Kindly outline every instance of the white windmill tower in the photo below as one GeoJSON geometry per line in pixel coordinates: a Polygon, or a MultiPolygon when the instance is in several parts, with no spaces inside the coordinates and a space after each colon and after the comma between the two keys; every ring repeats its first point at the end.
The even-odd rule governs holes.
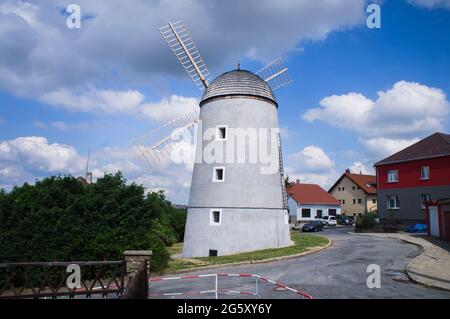
{"type": "MultiPolygon", "coordinates": [[[[176,119],[151,132],[152,134],[170,126],[181,127],[178,131],[188,129],[200,120],[199,131],[197,135],[195,160],[190,193],[183,251],[183,257],[194,257],[224,255],[248,251],[287,246],[291,244],[287,214],[287,198],[284,181],[280,138],[278,128],[277,102],[272,90],[283,86],[291,82],[286,69],[279,58],[255,74],[239,68],[220,75],[212,82],[207,68],[182,21],[178,21],[160,28],[161,34],[168,44],[197,87],[205,90],[200,103],[200,115],[190,113],[181,118],[176,119]],[[250,160],[256,142],[245,135],[264,131],[268,132],[268,138],[262,141],[261,136],[257,136],[259,147],[265,145],[276,169],[264,174],[268,164],[250,160]],[[205,160],[204,155],[212,146],[215,150],[211,159],[205,160]],[[237,160],[241,156],[244,151],[244,161],[237,160]]],[[[169,154],[171,146],[169,135],[150,147],[140,148],[141,153],[149,165],[153,165],[169,154]]]]}

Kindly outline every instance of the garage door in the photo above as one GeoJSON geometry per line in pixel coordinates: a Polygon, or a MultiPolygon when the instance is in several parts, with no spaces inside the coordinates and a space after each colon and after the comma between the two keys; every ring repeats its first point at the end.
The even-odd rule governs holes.
{"type": "Polygon", "coordinates": [[[445,238],[446,240],[450,240],[450,211],[446,211],[444,214],[445,233],[445,238]]]}
{"type": "Polygon", "coordinates": [[[436,206],[432,207],[429,208],[429,215],[430,231],[430,235],[439,237],[439,226],[438,215],[438,211],[436,206]]]}

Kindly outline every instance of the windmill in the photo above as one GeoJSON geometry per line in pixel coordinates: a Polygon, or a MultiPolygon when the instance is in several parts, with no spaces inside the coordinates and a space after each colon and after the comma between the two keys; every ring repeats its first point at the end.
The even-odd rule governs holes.
{"type": "MultiPolygon", "coordinates": [[[[278,168],[275,174],[261,174],[260,164],[245,164],[225,163],[221,164],[205,163],[197,158],[202,156],[203,148],[196,152],[196,159],[193,172],[185,233],[183,253],[183,257],[215,256],[262,249],[287,246],[291,244],[287,214],[287,195],[285,190],[280,137],[278,132],[275,148],[270,150],[277,153],[278,168]]],[[[173,120],[137,139],[133,143],[147,164],[152,167],[170,155],[173,145],[173,137],[181,132],[192,128],[201,121],[202,127],[197,137],[197,145],[202,145],[203,133],[207,128],[216,128],[216,143],[226,144],[233,135],[233,128],[239,127],[265,129],[278,128],[277,102],[272,92],[292,82],[280,58],[275,60],[255,73],[238,68],[220,75],[213,81],[206,65],[182,20],[165,25],[159,29],[161,35],[198,89],[204,91],[200,104],[200,112],[194,111],[173,120]],[[148,146],[142,146],[141,140],[161,136],[148,146]],[[169,130],[171,134],[162,134],[169,130]]]]}

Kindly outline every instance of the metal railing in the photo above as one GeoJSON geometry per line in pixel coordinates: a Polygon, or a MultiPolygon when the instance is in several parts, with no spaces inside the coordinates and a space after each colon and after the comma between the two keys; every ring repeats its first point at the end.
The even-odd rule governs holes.
{"type": "Polygon", "coordinates": [[[70,262],[35,262],[13,263],[4,263],[0,264],[0,299],[45,298],[55,298],[62,297],[75,298],[75,296],[83,296],[89,298],[96,294],[106,298],[111,294],[121,295],[125,287],[126,270],[125,261],[74,261],[70,262]],[[67,280],[71,274],[67,268],[72,265],[76,265],[80,267],[80,287],[69,288],[67,280]]]}

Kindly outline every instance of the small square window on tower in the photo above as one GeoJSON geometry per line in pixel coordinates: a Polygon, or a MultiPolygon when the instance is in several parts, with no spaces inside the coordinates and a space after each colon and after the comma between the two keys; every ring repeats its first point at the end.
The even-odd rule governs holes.
{"type": "Polygon", "coordinates": [[[213,182],[224,182],[225,180],[225,168],[223,167],[214,167],[213,174],[213,182]]]}
{"type": "Polygon", "coordinates": [[[221,225],[222,217],[222,211],[217,209],[212,209],[210,212],[210,225],[221,225]]]}
{"type": "Polygon", "coordinates": [[[217,126],[216,133],[216,140],[220,141],[222,140],[226,140],[227,136],[227,126],[223,126],[225,125],[221,126],[217,126]]]}
{"type": "Polygon", "coordinates": [[[209,257],[217,257],[218,253],[218,251],[216,250],[209,250],[209,257]]]}

